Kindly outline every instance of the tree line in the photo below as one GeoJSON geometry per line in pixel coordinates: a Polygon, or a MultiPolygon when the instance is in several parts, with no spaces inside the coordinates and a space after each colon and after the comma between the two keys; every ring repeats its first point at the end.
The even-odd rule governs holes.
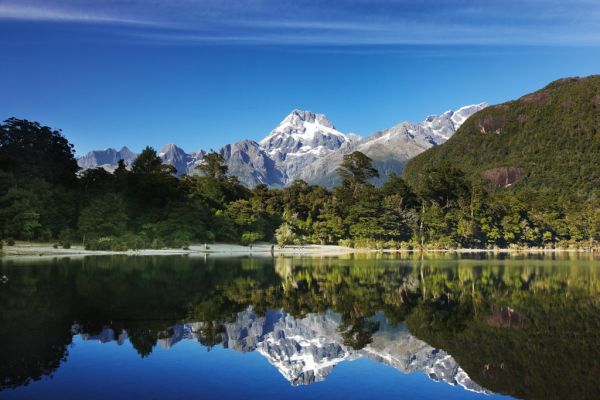
{"type": "Polygon", "coordinates": [[[427,171],[411,186],[400,176],[391,173],[383,186],[377,188],[369,181],[379,175],[370,158],[358,151],[345,155],[338,169],[342,184],[332,190],[298,180],[281,189],[272,189],[263,184],[249,190],[229,173],[225,160],[217,153],[208,153],[197,168],[198,174],[176,177],[174,166],[164,165],[154,148],[146,147],[130,167],[121,160],[112,173],[100,168],[79,171],[72,146],[61,132],[34,122],[12,118],[0,125],[0,232],[4,241],[23,240],[53,241],[65,247],[75,242],[84,243],[87,248],[120,250],[146,248],[186,247],[193,243],[230,242],[249,244],[256,242],[272,242],[280,245],[337,244],[359,247],[399,249],[525,247],[595,247],[600,239],[600,199],[592,197],[584,202],[572,202],[548,194],[513,192],[490,187],[484,180],[465,175],[458,166],[448,163],[427,171]]]}

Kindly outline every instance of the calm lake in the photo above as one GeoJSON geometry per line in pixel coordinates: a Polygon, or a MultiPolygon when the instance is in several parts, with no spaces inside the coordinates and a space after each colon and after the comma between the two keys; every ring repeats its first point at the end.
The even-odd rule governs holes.
{"type": "Polygon", "coordinates": [[[452,399],[533,398],[598,398],[600,391],[600,260],[589,255],[499,256],[401,255],[358,254],[336,257],[243,257],[229,258],[182,256],[102,256],[40,260],[0,260],[0,399],[164,399],[215,398],[224,399],[285,398],[368,399],[379,398],[452,399]]]}

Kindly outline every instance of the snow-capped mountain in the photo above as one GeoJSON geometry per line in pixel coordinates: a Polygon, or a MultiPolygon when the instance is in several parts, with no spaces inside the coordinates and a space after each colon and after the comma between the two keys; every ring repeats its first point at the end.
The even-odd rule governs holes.
{"type": "MultiPolygon", "coordinates": [[[[229,166],[229,173],[237,177],[250,188],[262,183],[274,187],[285,186],[298,179],[331,187],[339,182],[336,170],[344,155],[356,150],[360,151],[372,158],[381,176],[373,182],[381,185],[392,171],[399,175],[407,161],[418,154],[449,139],[469,116],[486,107],[486,102],[427,117],[422,123],[403,122],[395,126],[377,132],[365,138],[337,130],[332,122],[324,115],[308,111],[294,110],[288,115],[260,142],[244,140],[225,146],[218,150],[229,166]]],[[[137,156],[125,147],[119,151],[112,149],[93,151],[78,159],[79,166],[83,169],[98,167],[113,171],[121,157],[130,165],[137,156]]],[[[198,173],[194,168],[201,162],[206,152],[187,153],[173,143],[164,147],[159,154],[163,161],[176,167],[178,175],[198,173]]]]}
{"type": "Polygon", "coordinates": [[[433,115],[428,117],[423,121],[422,126],[430,132],[431,139],[437,144],[448,140],[465,121],[474,113],[488,106],[487,102],[463,107],[455,111],[448,111],[439,116],[433,115]]]}
{"type": "MultiPolygon", "coordinates": [[[[372,342],[362,349],[357,350],[345,345],[339,330],[341,316],[335,313],[310,314],[303,318],[296,318],[280,310],[269,310],[262,316],[257,315],[251,308],[237,314],[234,321],[224,324],[224,331],[221,335],[223,347],[241,352],[257,352],[264,356],[293,386],[304,385],[325,380],[336,365],[363,357],[385,364],[405,374],[424,373],[431,379],[449,384],[462,386],[466,390],[487,393],[485,389],[472,381],[466,373],[449,354],[442,350],[433,348],[426,343],[412,336],[404,324],[391,326],[381,312],[377,314],[371,319],[379,323],[379,330],[373,334],[372,342]]],[[[169,329],[170,335],[158,340],[158,344],[167,349],[175,345],[182,340],[198,340],[198,334],[204,326],[200,321],[175,325],[169,329]]],[[[104,343],[114,341],[121,345],[127,337],[127,333],[123,331],[118,334],[106,327],[99,335],[80,334],[83,340],[97,340],[104,343]]],[[[72,329],[75,334],[79,333],[79,326],[72,329]]]]}
{"type": "Polygon", "coordinates": [[[333,156],[349,153],[360,139],[358,136],[345,134],[337,130],[331,121],[324,114],[317,114],[307,111],[293,110],[260,144],[274,161],[277,169],[282,172],[284,184],[288,184],[295,180],[300,179],[309,182],[314,182],[329,173],[329,168],[323,169],[323,162],[333,156]]]}
{"type": "Polygon", "coordinates": [[[283,159],[308,153],[317,153],[329,150],[337,150],[345,144],[351,142],[351,138],[336,129],[324,114],[315,114],[309,111],[293,110],[271,133],[259,143],[275,159],[283,159]]]}

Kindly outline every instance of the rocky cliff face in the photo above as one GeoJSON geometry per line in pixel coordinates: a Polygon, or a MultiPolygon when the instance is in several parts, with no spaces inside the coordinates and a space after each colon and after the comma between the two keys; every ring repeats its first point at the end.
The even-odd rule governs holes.
{"type": "Polygon", "coordinates": [[[166,144],[163,148],[157,155],[162,159],[163,163],[171,165],[175,167],[178,175],[188,174],[195,169],[196,165],[200,163],[206,152],[201,151],[194,153],[187,153],[182,149],[174,144],[166,144]]]}
{"type": "MultiPolygon", "coordinates": [[[[326,116],[308,111],[294,110],[259,143],[249,140],[244,140],[223,146],[218,152],[224,157],[229,167],[229,172],[250,188],[263,183],[272,187],[282,187],[298,179],[330,187],[339,183],[336,170],[344,155],[356,150],[362,151],[374,160],[375,167],[379,170],[380,178],[373,182],[379,185],[386,181],[389,173],[400,174],[408,160],[428,149],[446,141],[469,116],[486,107],[486,102],[442,114],[429,116],[421,123],[404,122],[393,127],[379,131],[365,138],[356,135],[340,132],[326,116]]],[[[172,143],[164,147],[159,154],[163,161],[176,167],[178,175],[197,173],[195,167],[201,162],[206,152],[187,153],[172,143]]],[[[137,155],[124,148],[119,151],[112,149],[91,152],[78,159],[79,166],[84,169],[100,166],[113,171],[121,157],[130,165],[137,155]]]]}
{"type": "Polygon", "coordinates": [[[123,159],[126,165],[130,165],[137,158],[137,154],[133,152],[125,146],[118,150],[111,148],[104,150],[91,151],[77,160],[79,166],[84,170],[89,168],[102,167],[112,172],[117,167],[119,160],[123,159]]]}
{"type": "Polygon", "coordinates": [[[241,182],[250,187],[254,187],[258,184],[265,184],[272,186],[279,187],[285,185],[284,173],[277,168],[275,163],[263,147],[254,141],[244,140],[222,147],[219,152],[225,160],[229,168],[229,174],[237,177],[241,182]]]}

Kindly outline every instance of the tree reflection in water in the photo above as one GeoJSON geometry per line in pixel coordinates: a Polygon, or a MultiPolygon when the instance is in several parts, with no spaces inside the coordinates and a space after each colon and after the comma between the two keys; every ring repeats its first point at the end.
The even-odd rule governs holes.
{"type": "Polygon", "coordinates": [[[186,335],[187,322],[193,322],[194,337],[208,348],[222,344],[237,320],[250,309],[255,318],[267,317],[279,309],[279,318],[291,318],[297,321],[312,315],[336,315],[335,334],[342,348],[330,347],[333,359],[354,354],[373,356],[383,331],[394,326],[407,327],[413,336],[450,354],[475,383],[492,391],[524,398],[593,398],[600,390],[600,383],[594,378],[600,375],[600,272],[594,258],[573,255],[546,257],[507,256],[498,258],[483,256],[390,256],[370,254],[330,258],[252,258],[134,257],[112,256],[30,262],[3,261],[0,272],[10,280],[0,288],[0,343],[2,388],[18,387],[51,374],[68,358],[69,345],[75,332],[87,337],[110,331],[112,341],[124,334],[142,357],[148,356],[159,341],[166,344],[186,335]]]}

